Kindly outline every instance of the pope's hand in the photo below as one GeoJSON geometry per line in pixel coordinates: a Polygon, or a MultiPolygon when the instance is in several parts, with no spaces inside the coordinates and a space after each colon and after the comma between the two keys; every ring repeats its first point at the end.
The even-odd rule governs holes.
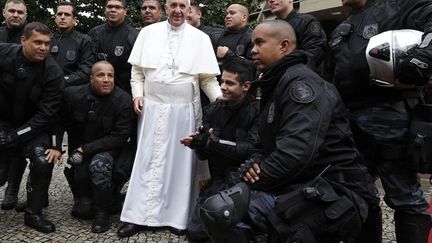
{"type": "Polygon", "coordinates": [[[143,115],[142,109],[143,107],[143,97],[138,97],[134,99],[134,111],[139,115],[143,115]]]}

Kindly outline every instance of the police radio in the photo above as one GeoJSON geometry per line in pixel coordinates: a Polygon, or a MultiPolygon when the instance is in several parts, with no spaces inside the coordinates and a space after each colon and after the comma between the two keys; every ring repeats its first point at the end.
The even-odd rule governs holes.
{"type": "Polygon", "coordinates": [[[51,54],[55,54],[59,53],[59,49],[58,45],[54,45],[54,47],[53,45],[50,52],[51,54]]]}
{"type": "Polygon", "coordinates": [[[87,100],[91,101],[90,108],[87,114],[87,117],[88,121],[95,121],[97,117],[96,114],[95,110],[94,112],[95,101],[94,97],[93,97],[89,95],[88,97],[87,95],[87,100]]]}

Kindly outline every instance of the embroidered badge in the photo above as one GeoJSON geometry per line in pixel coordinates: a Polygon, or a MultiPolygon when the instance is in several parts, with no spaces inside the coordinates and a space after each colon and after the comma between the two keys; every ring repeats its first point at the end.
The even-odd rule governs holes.
{"type": "Polygon", "coordinates": [[[114,53],[116,56],[120,56],[122,55],[124,50],[124,46],[116,46],[115,49],[114,53]]]}
{"type": "Polygon", "coordinates": [[[76,56],[76,52],[73,50],[68,50],[66,54],[66,59],[70,61],[71,61],[75,60],[76,56]]]}
{"type": "Polygon", "coordinates": [[[364,27],[363,34],[363,38],[368,39],[369,39],[377,34],[378,34],[378,24],[376,23],[374,24],[367,25],[364,27]]]}
{"type": "Polygon", "coordinates": [[[308,32],[314,36],[319,36],[321,33],[321,27],[319,23],[317,22],[312,22],[308,27],[308,32]]]}
{"type": "Polygon", "coordinates": [[[316,95],[313,89],[310,85],[303,81],[297,81],[292,87],[290,91],[290,95],[292,99],[296,102],[301,103],[309,103],[313,101],[315,99],[316,95]]]}
{"type": "Polygon", "coordinates": [[[269,108],[267,119],[267,123],[271,124],[271,123],[275,122],[274,121],[275,114],[274,109],[275,111],[274,106],[274,102],[272,102],[269,108]]]}
{"type": "Polygon", "coordinates": [[[236,47],[236,54],[240,56],[242,56],[244,54],[245,50],[245,46],[242,44],[237,46],[236,47]]]}

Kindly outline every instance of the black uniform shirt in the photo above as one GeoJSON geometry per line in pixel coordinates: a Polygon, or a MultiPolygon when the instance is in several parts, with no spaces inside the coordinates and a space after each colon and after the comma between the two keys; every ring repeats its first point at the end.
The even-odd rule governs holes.
{"type": "MultiPolygon", "coordinates": [[[[381,102],[399,100],[404,99],[401,95],[401,90],[380,87],[372,84],[369,77],[370,73],[366,58],[365,51],[370,38],[378,34],[389,30],[408,29],[415,29],[428,33],[432,33],[432,2],[428,0],[368,0],[365,6],[359,9],[353,10],[350,17],[336,28],[333,32],[329,42],[334,67],[333,82],[336,86],[348,108],[353,109],[357,109],[372,106],[381,102]]],[[[432,46],[430,42],[426,47],[417,50],[420,55],[432,59],[432,46]]]]}
{"type": "Polygon", "coordinates": [[[132,107],[132,100],[129,94],[116,86],[112,93],[106,96],[98,96],[92,91],[90,83],[85,85],[66,87],[60,114],[60,123],[55,132],[59,141],[56,142],[61,145],[61,139],[64,129],[68,134],[70,152],[81,146],[86,154],[93,154],[104,151],[109,151],[118,150],[127,140],[131,136],[132,126],[134,126],[134,119],[132,107]]]}
{"type": "Polygon", "coordinates": [[[251,51],[253,47],[252,40],[252,29],[248,26],[245,27],[238,30],[230,30],[226,29],[221,36],[218,41],[217,46],[224,46],[228,47],[229,51],[227,52],[222,60],[218,60],[220,65],[220,69],[223,70],[223,65],[232,61],[237,61],[244,62],[254,68],[251,51]]]}
{"type": "Polygon", "coordinates": [[[218,100],[212,103],[203,109],[203,126],[207,128],[213,128],[213,133],[220,139],[232,142],[233,143],[220,143],[210,142],[207,148],[199,152],[208,158],[212,177],[224,177],[227,171],[237,170],[241,163],[248,159],[259,142],[258,129],[259,102],[250,96],[246,96],[241,104],[233,105],[229,105],[222,100],[218,100]]]}
{"type": "Polygon", "coordinates": [[[95,54],[93,53],[92,42],[90,37],[74,30],[67,33],[61,33],[57,32],[52,35],[50,50],[51,54],[64,71],[66,86],[83,84],[88,82],[92,64],[95,62],[95,54]]]}
{"type": "Polygon", "coordinates": [[[297,48],[305,51],[309,54],[308,65],[314,70],[321,64],[324,58],[327,44],[327,39],[324,31],[321,25],[317,19],[311,15],[307,14],[301,14],[294,10],[290,12],[290,13],[285,20],[291,24],[296,34],[297,40],[297,48]]]}
{"type": "Polygon", "coordinates": [[[55,123],[56,115],[60,106],[64,85],[63,72],[54,59],[48,55],[44,61],[35,63],[29,61],[24,58],[21,45],[4,43],[0,44],[0,78],[0,121],[10,124],[21,133],[19,137],[21,141],[27,141],[49,128],[55,123]]]}
{"type": "Polygon", "coordinates": [[[347,112],[335,87],[321,78],[305,65],[307,57],[304,52],[297,50],[284,57],[265,71],[261,80],[254,84],[259,86],[262,90],[259,123],[259,133],[263,151],[261,156],[255,155],[253,156],[261,162],[260,166],[261,170],[260,179],[252,185],[255,189],[279,193],[288,185],[307,182],[313,179],[328,165],[333,164],[326,172],[330,173],[343,168],[354,167],[354,161],[360,155],[355,148],[347,116],[347,112]]]}
{"type": "Polygon", "coordinates": [[[1,27],[0,28],[0,43],[13,43],[20,44],[21,42],[21,37],[23,33],[24,25],[18,28],[14,29],[9,29],[6,25],[1,27]]]}
{"type": "Polygon", "coordinates": [[[88,33],[95,43],[97,51],[97,60],[104,60],[104,56],[114,67],[115,71],[115,81],[118,86],[130,94],[131,92],[130,80],[131,76],[131,65],[127,62],[138,34],[138,30],[134,28],[125,22],[117,26],[113,27],[106,23],[95,27],[88,32],[88,33]]]}

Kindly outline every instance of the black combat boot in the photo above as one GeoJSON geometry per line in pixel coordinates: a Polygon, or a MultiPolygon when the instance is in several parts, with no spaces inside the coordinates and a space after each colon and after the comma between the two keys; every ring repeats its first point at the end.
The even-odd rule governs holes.
{"type": "Polygon", "coordinates": [[[4,198],[1,205],[1,209],[4,210],[10,210],[14,208],[17,204],[18,201],[18,197],[19,185],[13,184],[9,184],[9,182],[5,192],[4,198]]]}
{"type": "Polygon", "coordinates": [[[94,204],[95,212],[94,220],[91,228],[91,232],[96,233],[100,233],[108,231],[110,228],[110,211],[109,209],[111,205],[112,195],[112,190],[111,188],[105,189],[99,189],[95,187],[93,191],[94,196],[93,199],[94,204]]]}
{"type": "Polygon", "coordinates": [[[74,204],[71,211],[71,215],[76,218],[85,220],[94,218],[94,212],[93,208],[92,201],[90,198],[84,197],[80,197],[82,198],[74,198],[74,204]]]}
{"type": "Polygon", "coordinates": [[[1,209],[5,210],[9,210],[14,209],[18,202],[18,194],[21,182],[27,163],[24,157],[14,157],[10,158],[11,162],[8,175],[8,183],[3,201],[1,205],[1,209]]]}
{"type": "Polygon", "coordinates": [[[117,214],[121,213],[122,208],[124,200],[125,200],[125,193],[121,193],[122,189],[126,182],[127,181],[123,179],[122,180],[120,176],[115,176],[117,177],[113,177],[113,189],[112,204],[110,208],[110,213],[113,214],[117,214]]]}
{"type": "MultiPolygon", "coordinates": [[[[6,184],[8,176],[9,167],[9,163],[6,161],[0,161],[0,187],[6,184]]],[[[1,160],[3,158],[1,157],[0,157],[1,160]]]]}
{"type": "Polygon", "coordinates": [[[413,214],[409,214],[398,211],[394,213],[395,222],[396,238],[398,243],[428,243],[428,238],[429,232],[431,228],[431,218],[429,215],[413,214]]]}
{"type": "Polygon", "coordinates": [[[26,211],[24,218],[25,225],[26,225],[40,232],[47,233],[55,232],[55,225],[51,222],[43,217],[42,214],[34,214],[28,211],[26,211]]]}
{"type": "Polygon", "coordinates": [[[35,229],[40,232],[46,233],[50,233],[55,231],[55,225],[51,222],[45,219],[42,214],[42,209],[43,205],[45,196],[39,188],[35,187],[28,186],[27,191],[27,200],[28,204],[25,210],[24,223],[28,226],[35,229]]]}

